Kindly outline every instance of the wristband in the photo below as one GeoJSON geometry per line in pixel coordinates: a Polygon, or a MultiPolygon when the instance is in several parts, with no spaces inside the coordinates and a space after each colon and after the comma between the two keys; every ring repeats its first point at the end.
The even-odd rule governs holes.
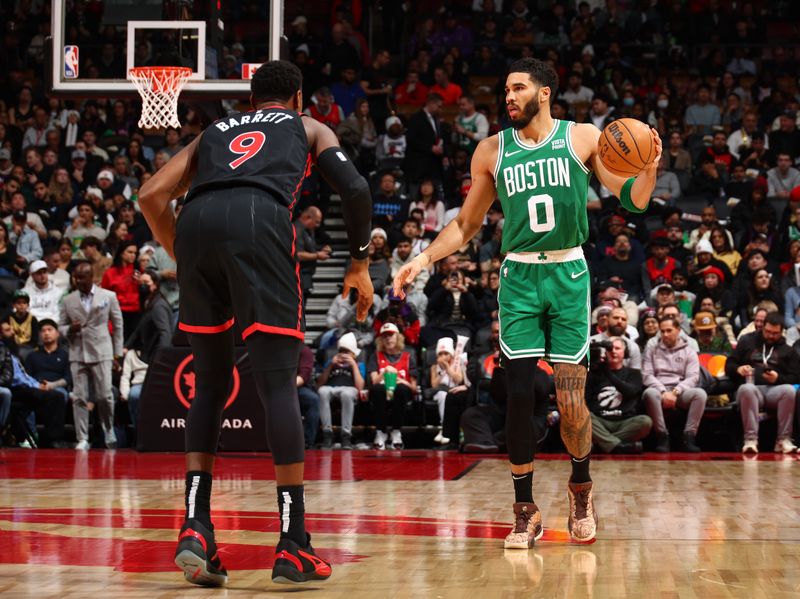
{"type": "Polygon", "coordinates": [[[631,189],[635,181],[635,176],[627,179],[622,188],[620,195],[620,202],[623,208],[633,213],[642,213],[646,211],[648,207],[640,208],[635,205],[632,201],[631,194],[631,189]]]}

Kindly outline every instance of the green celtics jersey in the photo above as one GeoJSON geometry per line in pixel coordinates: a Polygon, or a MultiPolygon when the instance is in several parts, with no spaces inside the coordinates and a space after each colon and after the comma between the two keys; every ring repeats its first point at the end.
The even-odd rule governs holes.
{"type": "Polygon", "coordinates": [[[504,213],[504,224],[502,238],[502,253],[551,251],[566,249],[582,245],[588,237],[587,195],[590,172],[573,151],[571,140],[572,122],[555,119],[553,129],[542,141],[534,145],[523,142],[514,128],[508,128],[499,133],[498,155],[494,174],[497,191],[504,213]]]}

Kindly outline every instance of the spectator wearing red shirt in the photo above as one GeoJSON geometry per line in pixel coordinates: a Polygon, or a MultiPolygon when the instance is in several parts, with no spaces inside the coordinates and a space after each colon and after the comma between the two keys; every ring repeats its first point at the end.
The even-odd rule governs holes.
{"type": "Polygon", "coordinates": [[[141,309],[139,289],[139,274],[135,267],[138,252],[136,244],[132,242],[125,242],[119,246],[112,266],[105,271],[100,287],[115,292],[121,309],[123,318],[123,336],[127,339],[136,327],[141,315],[141,309]]]}
{"type": "Polygon", "coordinates": [[[420,107],[424,106],[430,89],[420,81],[419,72],[415,70],[409,70],[406,77],[405,81],[399,85],[395,91],[395,100],[398,105],[411,105],[420,107]]]}
{"type": "Polygon", "coordinates": [[[712,158],[717,169],[726,182],[729,180],[735,158],[731,153],[727,145],[727,135],[722,131],[717,131],[714,135],[712,145],[706,150],[708,155],[712,158]]]}
{"type": "Polygon", "coordinates": [[[444,105],[456,105],[462,94],[462,88],[458,85],[451,82],[446,70],[441,67],[437,67],[434,71],[434,77],[435,83],[430,89],[430,93],[435,93],[442,97],[444,105]]]}

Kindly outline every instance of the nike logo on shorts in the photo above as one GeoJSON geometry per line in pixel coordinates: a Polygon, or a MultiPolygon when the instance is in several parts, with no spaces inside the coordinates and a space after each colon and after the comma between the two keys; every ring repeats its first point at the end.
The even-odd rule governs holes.
{"type": "Polygon", "coordinates": [[[584,269],[584,270],[577,273],[573,272],[571,274],[571,278],[574,280],[581,276],[582,275],[587,272],[587,269],[584,269]]]}
{"type": "Polygon", "coordinates": [[[362,251],[368,248],[369,244],[370,243],[368,243],[363,246],[359,247],[359,251],[362,251]]]}
{"type": "Polygon", "coordinates": [[[523,150],[519,149],[518,150],[511,152],[506,151],[505,153],[505,157],[507,158],[516,154],[522,151],[523,150]]]}

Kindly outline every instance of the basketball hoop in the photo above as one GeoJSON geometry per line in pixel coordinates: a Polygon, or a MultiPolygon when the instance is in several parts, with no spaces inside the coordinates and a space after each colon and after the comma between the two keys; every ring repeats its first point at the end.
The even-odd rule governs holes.
{"type": "Polygon", "coordinates": [[[172,127],[176,128],[180,127],[177,111],[179,94],[188,79],[192,74],[192,69],[187,67],[173,67],[137,67],[130,69],[128,78],[133,82],[142,99],[142,111],[138,126],[144,129],[172,127]]]}

